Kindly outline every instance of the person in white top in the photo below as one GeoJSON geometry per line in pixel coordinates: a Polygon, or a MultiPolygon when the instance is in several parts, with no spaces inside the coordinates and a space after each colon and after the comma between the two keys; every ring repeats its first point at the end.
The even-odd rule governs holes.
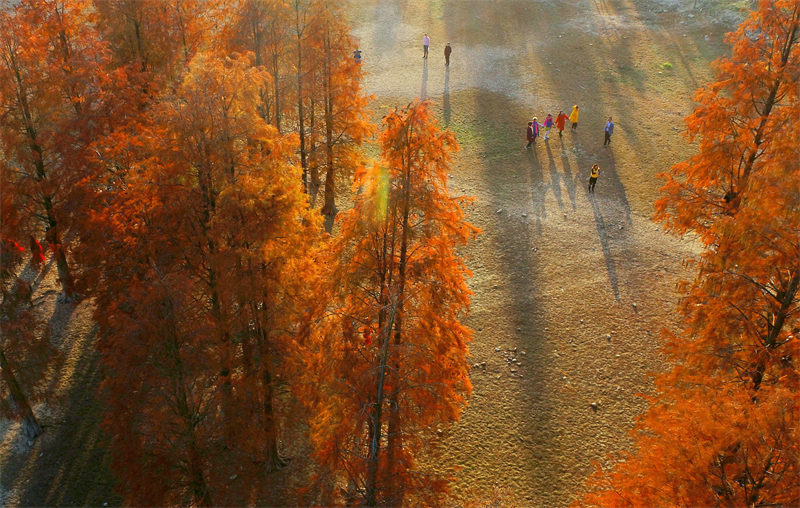
{"type": "Polygon", "coordinates": [[[425,34],[423,39],[424,53],[423,58],[427,59],[428,55],[430,40],[429,35],[425,34]]]}

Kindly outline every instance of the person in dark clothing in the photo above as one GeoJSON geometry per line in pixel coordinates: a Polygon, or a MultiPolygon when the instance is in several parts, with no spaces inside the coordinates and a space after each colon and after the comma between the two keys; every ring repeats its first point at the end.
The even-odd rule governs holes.
{"type": "Polygon", "coordinates": [[[450,57],[452,50],[450,43],[448,42],[445,47],[444,49],[445,65],[449,66],[450,57]]]}
{"type": "Polygon", "coordinates": [[[535,116],[528,124],[527,135],[528,143],[525,147],[526,149],[530,149],[531,144],[535,143],[536,138],[538,138],[540,134],[540,128],[545,126],[538,122],[535,116]]]}

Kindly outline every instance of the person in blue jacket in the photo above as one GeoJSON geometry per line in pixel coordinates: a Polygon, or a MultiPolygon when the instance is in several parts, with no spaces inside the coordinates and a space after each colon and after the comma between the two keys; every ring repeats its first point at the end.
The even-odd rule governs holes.
{"type": "Polygon", "coordinates": [[[613,122],[612,121],[612,117],[609,117],[607,123],[605,127],[605,135],[604,146],[609,145],[611,142],[611,135],[613,134],[614,126],[613,122]]]}

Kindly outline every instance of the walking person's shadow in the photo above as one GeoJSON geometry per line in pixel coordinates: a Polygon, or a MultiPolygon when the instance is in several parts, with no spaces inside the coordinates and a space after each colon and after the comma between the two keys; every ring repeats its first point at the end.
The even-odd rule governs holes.
{"type": "Polygon", "coordinates": [[[425,100],[427,97],[427,92],[428,70],[428,64],[426,58],[423,63],[422,81],[420,97],[421,100],[425,100]]]}
{"type": "Polygon", "coordinates": [[[443,104],[443,109],[444,125],[446,129],[449,125],[451,117],[450,95],[449,84],[449,65],[445,69],[445,79],[444,83],[443,104]]]}

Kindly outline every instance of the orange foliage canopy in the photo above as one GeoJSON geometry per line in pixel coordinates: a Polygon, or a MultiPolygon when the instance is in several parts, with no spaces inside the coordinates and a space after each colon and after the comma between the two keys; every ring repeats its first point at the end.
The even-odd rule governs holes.
{"type": "Polygon", "coordinates": [[[129,500],[135,504],[241,504],[250,489],[260,488],[253,478],[277,458],[277,424],[272,413],[274,370],[280,367],[281,346],[292,323],[293,295],[304,274],[303,255],[321,227],[303,195],[298,169],[292,163],[296,137],[281,136],[256,113],[259,73],[247,58],[200,53],[194,57],[181,84],[144,115],[136,134],[115,133],[101,158],[120,167],[119,185],[103,193],[106,205],[96,207],[81,255],[88,265],[100,267],[91,286],[97,298],[96,317],[100,330],[100,344],[108,375],[104,385],[110,407],[106,420],[115,450],[114,466],[124,481],[129,500]],[[229,481],[231,475],[242,477],[243,484],[229,481]]]}
{"type": "MultiPolygon", "coordinates": [[[[348,498],[357,498],[368,505],[401,503],[405,497],[432,502],[446,489],[446,480],[416,470],[415,459],[422,447],[434,441],[432,428],[457,420],[471,386],[467,373],[466,354],[471,331],[461,323],[471,296],[464,279],[471,274],[454,250],[478,231],[465,221],[463,206],[469,199],[451,196],[447,188],[447,174],[452,152],[457,148],[453,133],[440,131],[426,104],[415,102],[402,111],[391,111],[384,119],[381,165],[360,169],[355,176],[356,205],[340,217],[341,235],[335,238],[329,260],[336,270],[322,288],[333,303],[305,346],[307,382],[299,398],[311,407],[311,434],[316,456],[348,498]]],[[[322,499],[327,504],[337,499],[322,499]]]]}
{"type": "Polygon", "coordinates": [[[685,323],[679,334],[667,334],[666,350],[675,365],[671,371],[658,377],[650,409],[639,420],[634,434],[637,450],[608,474],[598,471],[591,481],[594,491],[583,500],[585,504],[611,506],[797,505],[800,501],[800,370],[800,320],[798,290],[800,283],[800,102],[797,83],[800,76],[800,2],[794,0],[763,1],[737,31],[729,35],[734,54],[717,62],[717,81],[696,92],[699,107],[686,119],[690,140],[699,140],[699,154],[671,168],[655,215],[675,234],[694,233],[705,246],[694,282],[680,285],[685,295],[680,307],[685,323]]]}

